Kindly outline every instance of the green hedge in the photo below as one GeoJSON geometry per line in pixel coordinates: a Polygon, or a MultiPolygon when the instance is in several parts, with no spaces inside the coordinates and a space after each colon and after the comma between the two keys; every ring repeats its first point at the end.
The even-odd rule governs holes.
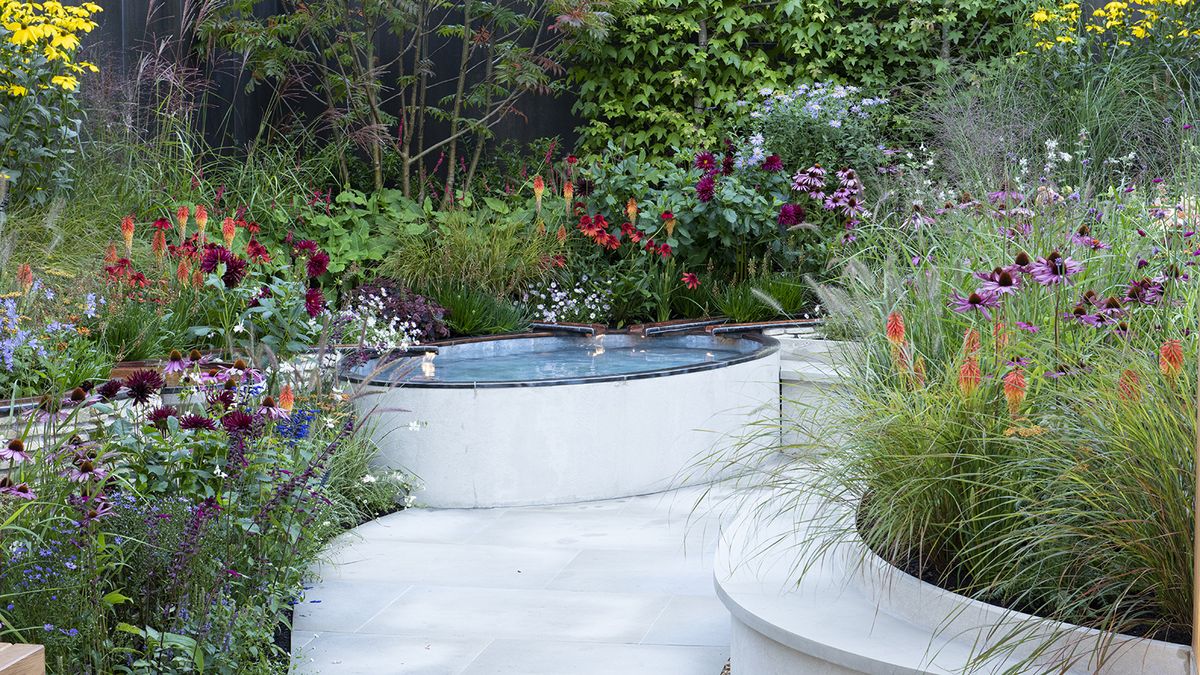
{"type": "Polygon", "coordinates": [[[1036,4],[1028,0],[1003,3],[981,0],[783,0],[754,3],[737,0],[639,0],[619,15],[606,40],[578,52],[571,74],[579,90],[575,112],[587,121],[580,130],[583,151],[599,151],[610,141],[656,153],[714,135],[722,124],[734,123],[745,111],[734,104],[747,93],[759,88],[787,86],[803,81],[834,80],[885,93],[900,84],[923,80],[944,70],[955,60],[977,61],[1011,53],[1024,38],[1022,27],[1036,4]]]}

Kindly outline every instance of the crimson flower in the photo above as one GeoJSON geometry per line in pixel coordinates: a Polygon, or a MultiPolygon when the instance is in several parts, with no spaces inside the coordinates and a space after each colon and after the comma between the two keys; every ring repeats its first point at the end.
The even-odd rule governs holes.
{"type": "Polygon", "coordinates": [[[251,239],[247,244],[246,253],[246,257],[253,262],[265,263],[270,261],[270,255],[267,248],[255,239],[251,239]]]}
{"type": "Polygon", "coordinates": [[[327,271],[330,261],[330,256],[323,251],[317,250],[309,259],[306,264],[306,270],[309,277],[314,278],[319,277],[327,271]]]}
{"type": "Polygon", "coordinates": [[[690,290],[694,290],[700,287],[700,279],[693,273],[687,272],[689,273],[683,273],[681,277],[681,282],[690,290]]]}
{"type": "Polygon", "coordinates": [[[316,318],[324,310],[325,301],[323,294],[319,288],[309,288],[305,295],[305,308],[310,317],[316,318]]]}
{"type": "Polygon", "coordinates": [[[765,159],[761,167],[766,171],[771,172],[778,172],[783,170],[784,166],[781,157],[777,154],[772,154],[765,159]]]}

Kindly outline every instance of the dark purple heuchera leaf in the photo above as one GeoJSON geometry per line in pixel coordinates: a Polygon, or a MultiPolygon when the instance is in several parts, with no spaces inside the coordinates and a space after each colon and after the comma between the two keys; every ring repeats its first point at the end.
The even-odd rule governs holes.
{"type": "MultiPolygon", "coordinates": [[[[381,319],[388,321],[397,319],[403,322],[412,322],[420,332],[420,341],[427,342],[448,337],[449,331],[444,320],[446,310],[434,301],[418,294],[395,280],[380,278],[356,288],[350,295],[350,306],[362,304],[368,296],[381,304],[381,319]]],[[[356,336],[345,335],[345,342],[353,342],[357,340],[356,336]]]]}

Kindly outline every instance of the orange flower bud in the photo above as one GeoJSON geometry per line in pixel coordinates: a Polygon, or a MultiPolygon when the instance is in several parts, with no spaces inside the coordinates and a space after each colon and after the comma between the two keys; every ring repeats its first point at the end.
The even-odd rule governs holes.
{"type": "Polygon", "coordinates": [[[1132,370],[1126,369],[1121,374],[1118,380],[1118,397],[1122,400],[1128,402],[1137,402],[1141,400],[1142,390],[1139,376],[1132,370]]]}
{"type": "Polygon", "coordinates": [[[187,225],[190,215],[190,210],[185,204],[178,207],[176,214],[176,219],[180,233],[180,239],[183,240],[186,236],[187,225]]]}
{"type": "Polygon", "coordinates": [[[290,385],[285,385],[281,388],[278,400],[278,406],[283,409],[289,411],[293,409],[295,399],[293,391],[290,385]]]}
{"type": "Polygon", "coordinates": [[[115,244],[110,242],[106,250],[104,259],[106,264],[111,265],[117,262],[119,258],[116,246],[115,244]]]}
{"type": "Polygon", "coordinates": [[[968,356],[964,361],[959,370],[958,377],[958,385],[964,397],[969,397],[976,391],[981,381],[982,376],[977,359],[973,356],[968,356]]]}
{"type": "Polygon", "coordinates": [[[979,352],[981,345],[981,339],[979,333],[974,329],[968,329],[964,336],[964,354],[971,356],[979,352]]]}
{"type": "Polygon", "coordinates": [[[559,243],[564,243],[567,237],[567,234],[565,226],[560,225],[556,235],[559,243]]]}
{"type": "Polygon", "coordinates": [[[158,260],[161,262],[165,253],[167,245],[164,230],[156,229],[153,236],[152,243],[152,250],[158,260]]]}
{"type": "Polygon", "coordinates": [[[1025,397],[1027,389],[1027,384],[1023,372],[1020,368],[1016,368],[1004,376],[1003,383],[1003,391],[1008,404],[1009,411],[1012,416],[1016,416],[1025,397]]]}
{"type": "Polygon", "coordinates": [[[191,280],[192,266],[189,258],[185,257],[181,257],[178,264],[176,272],[176,279],[180,285],[186,287],[191,284],[191,280]]]}
{"type": "Polygon", "coordinates": [[[122,218],[120,228],[124,240],[126,251],[126,257],[131,257],[132,244],[135,231],[134,215],[130,214],[122,218]]]}
{"type": "Polygon", "coordinates": [[[1159,359],[1159,364],[1160,370],[1164,376],[1175,378],[1182,372],[1183,362],[1183,353],[1181,342],[1177,339],[1171,339],[1164,342],[1160,348],[1159,359]]]}
{"type": "Polygon", "coordinates": [[[232,246],[233,241],[236,236],[236,225],[232,217],[226,217],[222,223],[222,233],[226,247],[232,246]]]}
{"type": "Polygon", "coordinates": [[[887,340],[893,345],[899,345],[903,344],[905,336],[905,324],[902,315],[897,312],[892,312],[887,316],[885,329],[887,340]]]}
{"type": "Polygon", "coordinates": [[[993,326],[993,337],[995,349],[998,354],[1003,352],[1007,346],[1008,342],[1008,335],[1005,324],[1002,322],[996,322],[993,326]]]}
{"type": "Polygon", "coordinates": [[[197,206],[195,212],[195,218],[201,242],[203,242],[205,238],[205,233],[208,220],[208,213],[206,207],[202,204],[197,206]]]}
{"type": "Polygon", "coordinates": [[[17,279],[19,284],[22,288],[23,292],[28,293],[32,287],[34,282],[33,272],[29,263],[21,263],[17,269],[17,279]]]}
{"type": "Polygon", "coordinates": [[[636,223],[638,211],[636,200],[632,197],[628,199],[626,206],[625,212],[627,219],[630,223],[636,223]]]}
{"type": "Polygon", "coordinates": [[[568,180],[564,183],[563,194],[566,205],[567,214],[570,215],[573,204],[574,192],[573,182],[568,180]]]}
{"type": "Polygon", "coordinates": [[[537,209],[540,213],[545,186],[544,180],[540,174],[533,177],[533,190],[537,209]]]}

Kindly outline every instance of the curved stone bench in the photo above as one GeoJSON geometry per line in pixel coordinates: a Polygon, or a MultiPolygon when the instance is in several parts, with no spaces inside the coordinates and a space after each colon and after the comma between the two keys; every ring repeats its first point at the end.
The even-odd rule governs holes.
{"type": "Polygon", "coordinates": [[[961,673],[981,646],[989,646],[1018,626],[1028,631],[1029,639],[1005,654],[977,664],[974,672],[1059,672],[1082,675],[1185,675],[1191,672],[1190,649],[1182,645],[1117,635],[1037,618],[966,598],[907,575],[865,549],[860,540],[838,543],[803,576],[797,569],[797,548],[808,534],[803,526],[797,531],[790,522],[761,525],[742,515],[722,537],[715,560],[716,592],[733,616],[731,654],[733,675],[811,674],[816,675],[961,673]],[[1034,670],[1022,663],[1038,645],[1051,645],[1034,670]],[[1107,644],[1102,665],[1095,662],[1097,644],[1107,644]],[[1054,664],[1071,663],[1066,671],[1054,664]]]}

